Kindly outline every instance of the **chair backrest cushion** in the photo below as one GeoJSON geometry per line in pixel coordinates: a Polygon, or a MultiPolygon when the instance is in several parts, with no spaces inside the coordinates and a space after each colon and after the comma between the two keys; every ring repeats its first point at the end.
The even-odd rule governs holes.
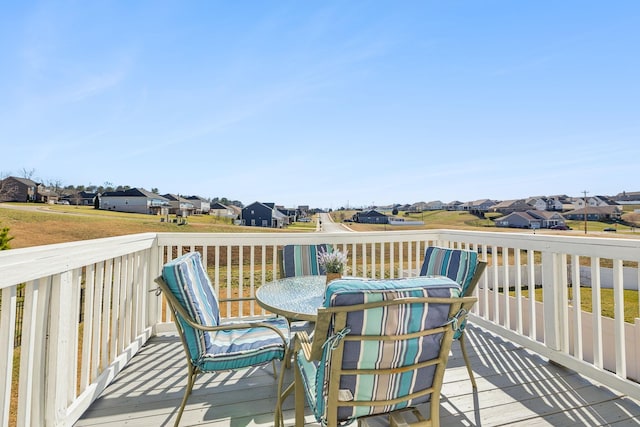
{"type": "Polygon", "coordinates": [[[431,246],[426,249],[424,260],[420,272],[420,276],[442,275],[450,278],[458,283],[462,288],[462,295],[466,295],[466,291],[473,278],[478,262],[478,253],[473,251],[457,249],[453,249],[431,246]]]}
{"type": "MultiPolygon", "coordinates": [[[[325,307],[348,306],[408,297],[434,297],[451,298],[460,296],[460,286],[450,280],[440,277],[418,277],[392,280],[339,279],[330,283],[325,294],[325,307]]],[[[415,303],[352,311],[347,313],[347,325],[350,335],[398,336],[441,326],[448,321],[450,305],[446,304],[435,304],[415,303]]],[[[442,333],[415,338],[390,341],[368,340],[345,341],[341,369],[373,369],[400,368],[438,357],[441,347],[442,333]]],[[[341,375],[339,390],[348,390],[355,400],[372,401],[406,396],[416,390],[421,390],[431,387],[435,372],[435,365],[393,374],[357,375],[341,375]]],[[[426,402],[430,399],[430,394],[415,399],[402,402],[391,407],[372,407],[362,406],[338,408],[338,420],[345,420],[402,408],[426,402]]],[[[322,359],[319,364],[316,379],[316,395],[325,397],[320,399],[316,408],[319,417],[325,410],[328,375],[331,370],[331,346],[326,344],[322,359]]]]}
{"type": "Polygon", "coordinates": [[[316,245],[284,245],[282,252],[282,271],[283,277],[290,277],[306,275],[322,275],[326,274],[325,269],[318,263],[318,254],[323,251],[332,252],[332,246],[325,244],[320,244],[316,245]]]}
{"type": "MultiPolygon", "coordinates": [[[[167,263],[163,266],[162,275],[172,293],[196,323],[206,326],[218,326],[220,322],[219,315],[219,305],[209,278],[203,266],[201,257],[199,252],[190,252],[167,263]]],[[[208,332],[195,329],[188,325],[178,314],[178,320],[183,330],[192,360],[196,360],[207,351],[211,344],[211,338],[208,332]]]]}

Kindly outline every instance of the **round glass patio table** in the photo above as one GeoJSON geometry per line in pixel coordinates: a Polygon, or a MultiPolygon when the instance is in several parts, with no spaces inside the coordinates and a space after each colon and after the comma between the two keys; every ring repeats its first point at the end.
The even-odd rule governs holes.
{"type": "Polygon", "coordinates": [[[322,306],[326,287],[326,276],[314,275],[316,276],[301,276],[285,278],[266,283],[259,287],[256,291],[256,301],[262,308],[291,320],[296,320],[315,321],[317,316],[317,309],[322,306]]]}

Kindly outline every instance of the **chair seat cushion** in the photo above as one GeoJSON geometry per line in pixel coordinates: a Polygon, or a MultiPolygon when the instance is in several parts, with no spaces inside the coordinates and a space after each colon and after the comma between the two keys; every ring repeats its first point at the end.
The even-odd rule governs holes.
{"type": "MultiPolygon", "coordinates": [[[[210,339],[206,351],[194,364],[203,371],[211,371],[237,369],[269,362],[274,359],[283,360],[285,352],[285,347],[281,338],[275,331],[265,327],[255,327],[246,329],[234,329],[212,332],[208,332],[210,339]]],[[[289,325],[285,318],[275,318],[262,321],[264,323],[268,323],[278,328],[285,335],[288,345],[290,338],[289,325]]]]}

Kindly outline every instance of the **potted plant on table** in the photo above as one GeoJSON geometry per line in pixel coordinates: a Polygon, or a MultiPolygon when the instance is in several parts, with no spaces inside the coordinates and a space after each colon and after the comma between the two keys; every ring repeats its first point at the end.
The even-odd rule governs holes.
{"type": "Polygon", "coordinates": [[[320,266],[325,269],[327,280],[327,284],[331,281],[340,278],[346,269],[347,259],[347,253],[336,250],[330,252],[323,250],[321,250],[318,255],[318,261],[320,266]]]}

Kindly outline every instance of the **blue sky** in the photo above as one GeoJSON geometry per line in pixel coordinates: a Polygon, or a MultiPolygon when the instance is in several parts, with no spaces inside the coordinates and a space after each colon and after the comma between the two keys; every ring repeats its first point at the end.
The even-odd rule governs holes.
{"type": "Polygon", "coordinates": [[[34,178],[76,185],[112,183],[181,194],[231,198],[247,204],[257,201],[331,208],[438,200],[514,199],[535,195],[617,194],[622,191],[639,191],[640,105],[640,1],[156,1],[148,1],[100,1],[4,2],[0,19],[0,171],[4,176],[34,169],[34,178]]]}

